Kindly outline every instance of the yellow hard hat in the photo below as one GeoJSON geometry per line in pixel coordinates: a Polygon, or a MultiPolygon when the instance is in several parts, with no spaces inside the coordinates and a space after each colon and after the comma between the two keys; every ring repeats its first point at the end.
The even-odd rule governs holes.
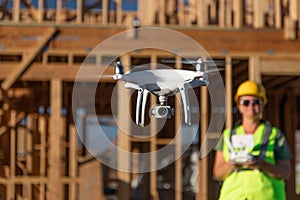
{"type": "Polygon", "coordinates": [[[240,84],[234,97],[235,102],[237,103],[239,99],[239,97],[247,95],[254,96],[255,96],[262,99],[265,106],[266,102],[267,104],[267,99],[265,90],[264,86],[260,84],[253,81],[247,80],[240,84]]]}

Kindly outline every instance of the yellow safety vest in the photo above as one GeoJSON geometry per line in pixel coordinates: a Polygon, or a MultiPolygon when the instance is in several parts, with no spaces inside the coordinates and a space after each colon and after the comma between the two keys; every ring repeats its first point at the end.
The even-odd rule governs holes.
{"type": "MultiPolygon", "coordinates": [[[[236,170],[229,175],[224,181],[222,187],[219,200],[286,200],[285,185],[284,180],[277,179],[269,176],[265,173],[259,170],[240,169],[242,170],[236,170]]],[[[274,150],[275,140],[278,132],[277,128],[273,127],[268,123],[261,123],[254,134],[254,147],[248,151],[253,155],[262,157],[267,162],[273,164],[275,163],[274,154],[274,150]]],[[[232,134],[245,134],[243,130],[242,126],[237,126],[234,130],[226,129],[223,134],[224,140],[226,139],[224,138],[231,139],[232,134]]],[[[230,160],[229,159],[229,149],[228,145],[224,142],[223,147],[223,154],[226,161],[230,160]]]]}

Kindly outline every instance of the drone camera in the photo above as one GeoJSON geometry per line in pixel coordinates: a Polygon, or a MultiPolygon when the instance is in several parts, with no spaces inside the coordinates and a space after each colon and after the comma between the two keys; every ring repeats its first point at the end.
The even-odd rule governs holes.
{"type": "Polygon", "coordinates": [[[157,118],[171,118],[172,115],[174,115],[174,109],[169,106],[159,105],[156,106],[152,109],[150,109],[150,115],[154,115],[156,119],[157,118]]]}

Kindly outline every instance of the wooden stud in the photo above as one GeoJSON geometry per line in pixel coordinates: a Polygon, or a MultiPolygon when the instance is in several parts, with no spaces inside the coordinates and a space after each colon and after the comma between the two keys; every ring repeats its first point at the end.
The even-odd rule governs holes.
{"type": "Polygon", "coordinates": [[[285,16],[284,19],[284,38],[287,40],[295,40],[297,38],[296,31],[296,21],[294,20],[290,17],[289,16],[285,16]]]}
{"type": "Polygon", "coordinates": [[[226,64],[225,69],[225,80],[226,98],[226,128],[231,128],[232,126],[233,121],[232,112],[233,105],[232,104],[232,95],[233,97],[232,90],[233,85],[232,82],[232,59],[230,55],[227,55],[225,59],[226,64]]]}
{"type": "Polygon", "coordinates": [[[159,0],[158,3],[158,11],[159,15],[158,13],[159,23],[162,27],[163,26],[166,24],[166,1],[164,0],[159,0]]]}
{"type": "MultiPolygon", "coordinates": [[[[176,2],[173,0],[163,0],[166,1],[166,9],[165,13],[166,12],[165,14],[170,18],[169,21],[170,19],[170,24],[172,24],[176,23],[176,18],[175,20],[174,12],[176,9],[176,4],[175,6],[176,2]]],[[[160,0],[159,2],[161,2],[160,0]]]]}
{"type": "Polygon", "coordinates": [[[57,0],[56,3],[56,15],[55,20],[57,24],[58,22],[58,24],[62,22],[62,12],[63,0],[57,0]]]}
{"type": "Polygon", "coordinates": [[[109,0],[103,0],[102,3],[102,24],[105,25],[108,23],[108,19],[109,7],[109,0]]]}
{"type": "MultiPolygon", "coordinates": [[[[201,130],[200,135],[202,143],[201,144],[201,150],[202,148],[206,149],[205,142],[203,142],[206,137],[208,129],[208,92],[206,87],[202,87],[200,88],[201,92],[201,98],[200,107],[201,111],[200,112],[200,116],[201,130]]],[[[199,192],[196,196],[196,200],[208,200],[208,173],[208,157],[206,156],[199,161],[199,174],[198,178],[199,188],[199,192]]],[[[206,152],[206,150],[203,151],[206,152]]]]}
{"type": "Polygon", "coordinates": [[[249,75],[249,79],[257,82],[261,83],[261,70],[260,72],[261,61],[260,57],[258,55],[254,55],[249,58],[249,66],[248,70],[249,69],[248,73],[249,75]]]}
{"type": "Polygon", "coordinates": [[[44,11],[44,0],[38,0],[38,16],[37,20],[39,23],[43,22],[44,18],[43,19],[44,11]]]}
{"type": "MultiPolygon", "coordinates": [[[[124,102],[129,103],[130,101],[130,90],[124,89],[124,83],[118,82],[118,110],[118,118],[119,126],[123,128],[118,130],[118,146],[120,150],[118,152],[118,168],[123,170],[118,170],[117,175],[120,182],[120,186],[118,192],[119,197],[125,200],[129,200],[131,195],[130,184],[131,179],[130,176],[130,157],[128,152],[132,151],[131,150],[131,146],[129,132],[126,131],[131,131],[131,125],[132,121],[129,115],[131,108],[130,106],[124,105],[124,102]]],[[[124,66],[130,66],[130,56],[123,56],[121,59],[124,66]]],[[[129,71],[126,68],[125,71],[129,71]]]]}
{"type": "Polygon", "coordinates": [[[253,3],[254,7],[253,12],[254,10],[254,20],[253,27],[256,28],[263,28],[264,26],[264,19],[263,4],[264,2],[260,0],[252,0],[254,1],[253,3]]]}
{"type": "MultiPolygon", "coordinates": [[[[46,158],[47,160],[46,153],[47,149],[46,148],[47,143],[46,145],[47,135],[46,137],[47,131],[46,117],[44,115],[40,115],[38,121],[39,127],[38,125],[38,130],[40,134],[40,146],[41,144],[40,151],[40,175],[41,177],[45,177],[46,173],[46,162],[47,164],[46,158]]],[[[45,190],[46,185],[42,183],[40,183],[39,188],[40,193],[39,194],[39,200],[44,200],[45,196],[45,190]]]]}
{"type": "Polygon", "coordinates": [[[199,27],[204,27],[208,25],[208,16],[207,7],[207,3],[206,1],[208,0],[198,0],[197,5],[197,6],[199,13],[197,16],[197,22],[199,23],[197,23],[199,27]]]}
{"type": "Polygon", "coordinates": [[[274,4],[274,8],[275,22],[275,28],[280,29],[282,28],[282,11],[281,0],[275,0],[274,4]]]}
{"type": "Polygon", "coordinates": [[[299,0],[290,0],[289,6],[290,16],[289,14],[290,18],[294,21],[298,21],[299,19],[299,0]]]}
{"type": "Polygon", "coordinates": [[[47,189],[47,199],[52,200],[62,199],[62,185],[60,181],[62,169],[61,156],[62,155],[61,148],[61,144],[63,133],[63,122],[61,114],[62,104],[62,84],[61,80],[57,79],[51,79],[50,98],[50,106],[51,110],[50,119],[49,143],[48,154],[48,175],[49,181],[47,189]]]}
{"type": "Polygon", "coordinates": [[[210,7],[209,11],[210,9],[210,15],[209,17],[210,21],[217,21],[217,16],[223,14],[223,12],[222,14],[220,10],[218,10],[217,10],[217,3],[220,4],[221,4],[221,2],[217,2],[213,0],[208,0],[208,5],[206,5],[210,7]],[[219,11],[218,15],[217,13],[219,11]]]}
{"type": "Polygon", "coordinates": [[[178,8],[178,15],[177,13],[179,25],[184,25],[184,1],[182,0],[178,0],[178,5],[177,10],[178,8]]]}
{"type": "Polygon", "coordinates": [[[237,28],[242,28],[243,24],[243,14],[244,16],[243,9],[243,0],[234,0],[233,3],[234,20],[234,27],[237,28]]]}
{"type": "Polygon", "coordinates": [[[76,198],[76,182],[74,181],[77,176],[77,156],[76,152],[77,148],[77,133],[74,124],[73,124],[69,126],[69,164],[70,162],[69,169],[69,176],[71,180],[71,182],[69,188],[69,199],[71,200],[75,200],[76,198]]]}
{"type": "MultiPolygon", "coordinates": [[[[26,172],[25,177],[29,175],[27,173],[31,174],[33,169],[33,158],[32,151],[33,153],[32,145],[33,147],[32,140],[32,134],[34,127],[34,121],[35,119],[33,114],[31,114],[27,116],[27,129],[25,138],[26,144],[26,148],[25,150],[27,154],[26,157],[26,172]]],[[[23,186],[24,197],[28,199],[32,199],[32,197],[31,190],[32,192],[32,187],[31,183],[28,183],[23,186]]]]}
{"type": "Polygon", "coordinates": [[[77,1],[76,12],[76,23],[78,24],[82,24],[83,18],[83,0],[77,0],[76,3],[77,1]]]}
{"type": "Polygon", "coordinates": [[[14,0],[13,3],[13,21],[14,23],[18,23],[20,20],[20,0],[14,0]]]}
{"type": "Polygon", "coordinates": [[[189,17],[188,16],[189,25],[190,25],[196,20],[197,10],[196,4],[196,0],[189,0],[188,9],[188,13],[189,11],[188,15],[189,17]]]}
{"type": "Polygon", "coordinates": [[[231,27],[232,25],[232,20],[233,22],[232,16],[233,4],[232,6],[233,2],[232,1],[234,0],[228,0],[226,1],[225,10],[226,13],[225,18],[226,18],[225,22],[226,26],[231,27]]]}
{"type": "Polygon", "coordinates": [[[68,66],[73,66],[74,64],[74,56],[72,52],[69,52],[68,55],[68,59],[67,57],[68,62],[67,60],[68,66]]]}
{"type": "Polygon", "coordinates": [[[225,7],[226,1],[224,0],[220,0],[219,3],[219,24],[220,28],[224,28],[225,27],[226,11],[226,5],[225,7]]]}
{"type": "MultiPolygon", "coordinates": [[[[179,111],[180,111],[182,106],[181,101],[175,101],[175,109],[177,112],[175,112],[175,133],[178,135],[175,135],[176,139],[175,144],[175,158],[176,156],[175,165],[175,200],[181,200],[182,198],[182,160],[180,155],[181,155],[182,150],[181,146],[182,142],[181,135],[182,134],[180,129],[182,124],[181,117],[181,112],[178,112],[179,111]]],[[[181,57],[177,56],[176,57],[175,69],[182,69],[181,57]]],[[[181,94],[177,94],[177,99],[182,99],[178,96],[181,94]]]]}
{"type": "Polygon", "coordinates": [[[10,170],[9,168],[10,173],[10,177],[9,177],[11,181],[8,182],[7,187],[7,199],[15,199],[15,182],[11,180],[14,180],[16,175],[16,131],[14,127],[16,127],[16,120],[17,112],[14,110],[11,111],[10,122],[10,126],[12,127],[10,130],[10,170]]]}
{"type": "Polygon", "coordinates": [[[121,25],[122,23],[122,1],[120,0],[115,0],[116,4],[116,23],[117,25],[121,25]]]}
{"type": "MultiPolygon", "coordinates": [[[[79,194],[79,199],[81,200],[92,199],[96,199],[100,200],[105,199],[104,195],[103,194],[103,190],[102,163],[100,162],[96,159],[91,159],[81,164],[79,168],[80,183],[79,194]]],[[[73,182],[72,179],[71,182],[73,182]]],[[[125,197],[124,200],[126,199],[125,197]]]]}
{"type": "MultiPolygon", "coordinates": [[[[150,194],[153,200],[159,200],[159,196],[157,190],[157,145],[157,134],[155,134],[151,136],[150,141],[150,153],[151,151],[150,160],[151,169],[150,174],[150,194]]],[[[150,133],[157,133],[158,131],[157,124],[157,120],[153,119],[151,121],[150,129],[150,133]]],[[[156,67],[157,60],[157,56],[156,54],[152,54],[150,60],[151,58],[151,69],[155,69],[157,66],[156,67]]],[[[151,105],[157,104],[156,103],[157,99],[152,94],[150,97],[150,101],[151,105]]]]}

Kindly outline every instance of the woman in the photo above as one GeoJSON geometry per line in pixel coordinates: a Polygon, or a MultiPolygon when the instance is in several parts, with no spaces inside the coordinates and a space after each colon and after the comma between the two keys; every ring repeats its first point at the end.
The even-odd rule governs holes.
{"type": "Polygon", "coordinates": [[[285,189],[285,184],[284,180],[290,176],[291,168],[290,164],[291,154],[284,135],[278,128],[271,126],[269,122],[261,120],[262,113],[267,100],[265,90],[262,85],[252,81],[245,81],[240,85],[234,98],[241,116],[241,122],[236,125],[233,129],[226,129],[215,148],[216,152],[213,172],[215,177],[223,182],[220,194],[220,200],[270,200],[286,200],[285,189]]]}

